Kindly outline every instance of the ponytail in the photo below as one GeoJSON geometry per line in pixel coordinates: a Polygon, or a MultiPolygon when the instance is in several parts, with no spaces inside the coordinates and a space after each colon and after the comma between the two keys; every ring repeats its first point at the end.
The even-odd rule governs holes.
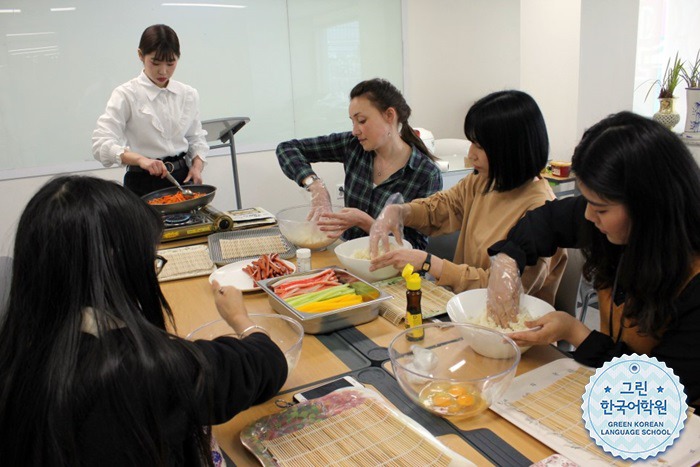
{"type": "Polygon", "coordinates": [[[400,136],[407,144],[416,146],[418,149],[434,162],[438,160],[427,147],[421,138],[417,135],[415,130],[406,122],[401,124],[400,136]]]}

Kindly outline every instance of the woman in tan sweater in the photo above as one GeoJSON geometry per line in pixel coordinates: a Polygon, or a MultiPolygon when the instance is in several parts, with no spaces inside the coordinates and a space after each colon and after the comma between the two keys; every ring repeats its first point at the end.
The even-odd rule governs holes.
{"type": "MultiPolygon", "coordinates": [[[[402,224],[431,236],[460,232],[453,260],[434,257],[424,251],[414,250],[395,250],[372,260],[372,270],[391,265],[400,270],[409,262],[417,269],[430,272],[439,285],[451,287],[455,292],[487,287],[491,263],[486,249],[497,241],[505,238],[508,232],[526,212],[555,198],[547,182],[538,175],[547,163],[549,147],[546,126],[541,111],[532,97],[520,91],[510,90],[490,94],[477,101],[467,113],[464,126],[465,135],[472,143],[468,155],[474,166],[474,171],[451,188],[407,204],[388,205],[372,227],[371,242],[374,253],[388,233],[395,233],[399,239],[402,224]]],[[[534,265],[527,268],[522,277],[525,293],[536,296],[552,304],[567,261],[566,251],[561,250],[549,258],[542,258],[534,265]]]]}

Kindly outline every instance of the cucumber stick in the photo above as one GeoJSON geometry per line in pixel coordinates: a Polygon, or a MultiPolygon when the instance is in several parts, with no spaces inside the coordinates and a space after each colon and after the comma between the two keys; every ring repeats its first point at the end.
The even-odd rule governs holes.
{"type": "Polygon", "coordinates": [[[349,294],[354,294],[355,290],[347,284],[336,286],[321,291],[308,293],[289,298],[289,299],[284,300],[290,305],[295,308],[301,305],[325,300],[349,294]]]}

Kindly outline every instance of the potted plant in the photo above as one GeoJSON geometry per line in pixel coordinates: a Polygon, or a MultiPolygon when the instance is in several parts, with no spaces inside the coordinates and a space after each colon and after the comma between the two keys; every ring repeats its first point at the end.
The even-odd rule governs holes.
{"type": "Polygon", "coordinates": [[[691,139],[700,139],[700,50],[698,50],[694,62],[688,62],[683,68],[681,72],[682,78],[687,85],[686,91],[687,107],[687,112],[683,137],[691,139]]]}
{"type": "Polygon", "coordinates": [[[660,104],[660,110],[654,114],[653,119],[661,123],[671,130],[680,120],[680,115],[674,111],[673,106],[675,90],[682,78],[682,73],[684,69],[683,63],[677,53],[673,61],[669,59],[662,79],[652,82],[645,99],[656,85],[659,85],[660,89],[658,97],[660,104]]]}

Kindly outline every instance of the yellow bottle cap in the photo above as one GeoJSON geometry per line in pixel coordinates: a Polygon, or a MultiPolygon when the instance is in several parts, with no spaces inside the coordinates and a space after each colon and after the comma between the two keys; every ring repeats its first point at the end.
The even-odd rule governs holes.
{"type": "Polygon", "coordinates": [[[402,272],[402,276],[406,281],[407,286],[408,290],[421,290],[421,278],[419,274],[413,272],[414,270],[412,264],[408,263],[404,268],[402,272]]]}

